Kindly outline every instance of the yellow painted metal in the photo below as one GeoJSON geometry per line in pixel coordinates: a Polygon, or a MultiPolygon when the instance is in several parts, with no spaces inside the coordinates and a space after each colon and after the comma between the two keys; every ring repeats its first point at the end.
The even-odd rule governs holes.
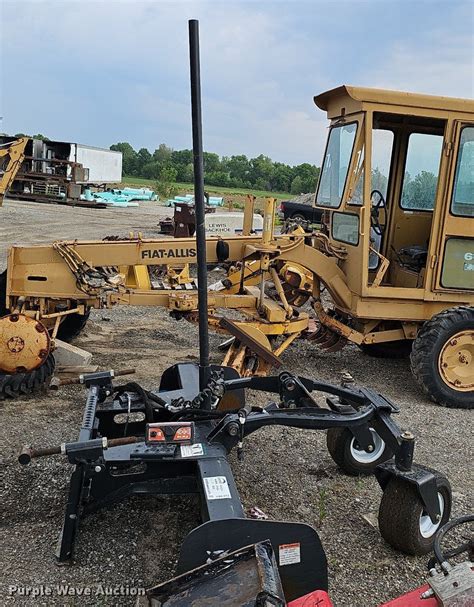
{"type": "Polygon", "coordinates": [[[40,366],[46,359],[50,352],[50,336],[44,325],[37,320],[21,314],[12,314],[0,318],[0,372],[11,373],[30,371],[40,366]]]}
{"type": "Polygon", "coordinates": [[[262,240],[262,245],[269,245],[273,238],[274,233],[275,213],[276,198],[267,198],[265,202],[264,209],[264,218],[262,240]]]}
{"type": "Polygon", "coordinates": [[[254,211],[256,196],[249,194],[246,196],[246,200],[244,210],[244,216],[242,236],[250,236],[252,232],[254,215],[254,211]]]}
{"type": "Polygon", "coordinates": [[[432,115],[437,112],[458,114],[463,113],[474,114],[474,101],[470,99],[428,95],[390,90],[343,85],[314,97],[315,104],[321,109],[327,111],[330,117],[342,115],[342,107],[346,107],[345,114],[363,110],[369,105],[385,106],[402,108],[403,112],[409,115],[408,110],[415,112],[426,110],[432,115]]]}
{"type": "Polygon", "coordinates": [[[4,146],[0,147],[0,167],[4,164],[8,157],[8,160],[3,168],[3,173],[0,177],[0,207],[2,205],[4,198],[8,190],[15,179],[18,172],[23,162],[25,155],[25,149],[29,139],[28,137],[22,137],[4,146]]]}
{"type": "Polygon", "coordinates": [[[141,265],[136,265],[134,266],[119,266],[119,273],[125,275],[125,287],[143,290],[151,290],[151,282],[147,266],[141,265]]]}
{"type": "Polygon", "coordinates": [[[451,337],[443,347],[439,355],[438,362],[438,366],[441,377],[448,386],[453,389],[462,392],[468,392],[474,390],[474,329],[459,332],[451,337]]]}

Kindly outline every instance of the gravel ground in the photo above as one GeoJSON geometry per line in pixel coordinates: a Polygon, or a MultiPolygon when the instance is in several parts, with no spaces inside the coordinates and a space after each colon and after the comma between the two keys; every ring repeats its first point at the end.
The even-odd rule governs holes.
{"type": "MultiPolygon", "coordinates": [[[[187,533],[199,523],[197,505],[193,498],[135,497],[84,519],[80,529],[73,566],[56,567],[53,555],[61,522],[71,468],[60,458],[44,459],[22,468],[15,459],[22,444],[48,445],[76,439],[84,405],[84,393],[80,387],[67,387],[57,392],[1,404],[1,498],[2,509],[0,566],[2,570],[1,605],[134,605],[133,596],[103,596],[108,588],[123,585],[125,594],[135,587],[148,587],[173,575],[180,544],[187,533]],[[62,584],[72,588],[91,587],[92,597],[58,596],[58,586],[62,584]],[[41,588],[52,596],[26,597],[9,591],[9,586],[41,588]]],[[[350,478],[340,473],[326,450],[324,433],[274,427],[254,434],[245,441],[245,462],[238,462],[233,453],[231,463],[245,509],[258,506],[273,519],[302,521],[317,527],[328,557],[331,595],[336,607],[373,607],[424,582],[427,557],[407,557],[392,550],[362,515],[376,514],[382,494],[374,478],[350,478]]],[[[333,354],[321,352],[307,342],[298,342],[284,356],[285,367],[292,372],[338,383],[341,371],[349,370],[357,383],[369,386],[392,398],[402,409],[396,420],[404,428],[410,428],[417,436],[416,460],[447,474],[453,487],[454,516],[471,511],[474,485],[472,412],[441,408],[427,401],[413,383],[407,361],[370,359],[353,346],[333,354]]],[[[176,323],[162,309],[118,308],[113,311],[94,311],[84,333],[74,343],[93,352],[95,362],[105,369],[137,366],[136,380],[147,388],[156,387],[161,373],[172,363],[197,359],[197,328],[183,321],[176,323]]],[[[58,237],[99,237],[122,230],[151,228],[156,223],[151,206],[147,210],[91,211],[44,207],[9,205],[0,212],[8,211],[8,230],[4,227],[4,239],[48,241],[58,237]],[[94,224],[78,228],[77,213],[94,224]],[[42,234],[34,228],[37,217],[42,234]],[[96,213],[109,213],[102,220],[96,213]],[[21,230],[15,220],[24,221],[21,230]]],[[[221,338],[211,334],[211,349],[215,362],[220,362],[216,347],[221,338]]]]}

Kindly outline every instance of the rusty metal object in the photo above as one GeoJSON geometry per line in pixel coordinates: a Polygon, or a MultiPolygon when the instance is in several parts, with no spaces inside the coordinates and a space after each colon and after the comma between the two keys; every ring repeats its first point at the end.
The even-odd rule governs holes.
{"type": "Polygon", "coordinates": [[[43,323],[22,314],[11,314],[0,318],[0,371],[6,373],[14,373],[30,371],[40,366],[47,358],[51,349],[51,339],[43,323]]]}
{"type": "Polygon", "coordinates": [[[140,598],[139,605],[151,607],[207,607],[212,604],[220,607],[255,607],[255,605],[271,605],[275,607],[283,607],[286,603],[271,543],[267,540],[224,555],[208,564],[190,571],[146,591],[146,597],[140,598]]]}

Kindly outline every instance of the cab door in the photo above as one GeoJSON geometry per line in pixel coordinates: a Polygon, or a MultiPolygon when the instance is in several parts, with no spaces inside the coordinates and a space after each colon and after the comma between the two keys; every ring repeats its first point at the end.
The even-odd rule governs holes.
{"type": "Polygon", "coordinates": [[[454,142],[446,192],[447,198],[443,215],[439,241],[437,270],[434,281],[435,290],[474,291],[474,122],[456,121],[454,125],[454,142]]]}

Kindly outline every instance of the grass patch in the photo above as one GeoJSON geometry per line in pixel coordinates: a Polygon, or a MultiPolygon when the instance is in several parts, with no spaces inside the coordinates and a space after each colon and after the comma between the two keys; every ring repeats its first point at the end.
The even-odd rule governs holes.
{"type": "MultiPolygon", "coordinates": [[[[244,197],[248,194],[252,194],[259,198],[266,198],[271,197],[276,198],[279,200],[285,200],[291,198],[291,194],[283,192],[276,192],[264,191],[242,188],[232,188],[217,186],[206,186],[205,187],[208,192],[212,194],[222,195],[226,197],[236,196],[240,196],[244,197]]],[[[153,190],[156,180],[154,180],[129,176],[124,176],[121,185],[126,186],[148,187],[153,190]]],[[[175,184],[179,191],[179,194],[190,193],[193,191],[193,184],[187,183],[177,183],[175,184]]]]}

